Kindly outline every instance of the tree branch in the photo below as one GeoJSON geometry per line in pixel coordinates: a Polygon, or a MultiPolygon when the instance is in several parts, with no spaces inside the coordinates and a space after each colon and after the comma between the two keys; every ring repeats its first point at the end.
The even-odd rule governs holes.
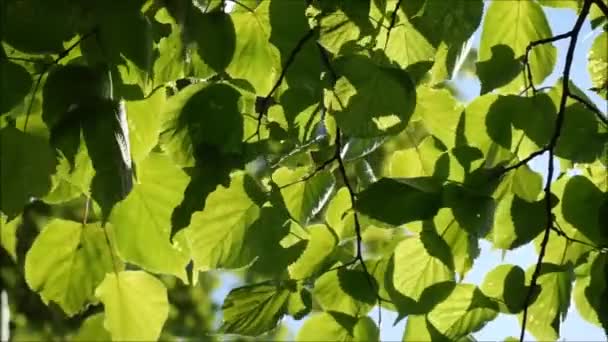
{"type": "Polygon", "coordinates": [[[397,17],[398,17],[398,11],[401,5],[402,1],[403,0],[398,0],[391,15],[391,19],[389,25],[387,29],[386,39],[384,47],[384,50],[386,50],[389,40],[391,32],[395,25],[397,17]]]}
{"type": "MultiPolygon", "coordinates": [[[[354,207],[356,202],[356,193],[348,177],[345,166],[345,162],[342,157],[342,132],[338,126],[335,133],[336,134],[334,142],[335,146],[334,156],[329,160],[338,162],[338,170],[343,180],[345,186],[349,194],[353,211],[354,222],[356,238],[356,253],[355,258],[340,267],[346,267],[356,263],[360,264],[365,274],[370,288],[375,294],[378,306],[378,326],[381,326],[382,319],[381,308],[381,304],[383,300],[380,295],[379,290],[376,285],[373,276],[370,272],[364,260],[362,250],[363,239],[362,236],[362,230],[358,214],[354,207]]],[[[338,76],[331,64],[329,57],[323,47],[317,43],[321,59],[324,65],[330,74],[331,78],[331,85],[333,89],[338,76]]]]}
{"type": "MultiPolygon", "coordinates": [[[[553,219],[551,195],[552,179],[554,168],[554,154],[557,143],[561,135],[565,114],[567,98],[569,93],[569,81],[576,45],[581,28],[589,12],[591,3],[596,0],[585,0],[580,13],[571,31],[563,35],[555,36],[559,39],[569,37],[570,41],[566,56],[562,82],[563,89],[560,100],[559,108],[556,119],[553,134],[547,147],[549,153],[549,157],[547,171],[547,177],[544,189],[545,197],[544,199],[545,203],[546,225],[540,248],[539,255],[531,279],[530,285],[525,298],[522,322],[522,327],[520,335],[520,342],[523,342],[526,328],[528,309],[531,303],[533,292],[537,285],[538,279],[540,275],[542,261],[545,255],[549,239],[550,232],[553,226],[553,219]]],[[[550,38],[543,41],[547,43],[556,40],[550,38]]]]}

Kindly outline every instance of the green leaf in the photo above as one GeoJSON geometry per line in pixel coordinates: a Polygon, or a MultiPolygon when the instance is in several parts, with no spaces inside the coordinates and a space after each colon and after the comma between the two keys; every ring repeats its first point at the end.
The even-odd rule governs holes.
{"type": "Polygon", "coordinates": [[[0,115],[1,115],[10,111],[12,107],[20,103],[29,92],[32,85],[32,80],[30,75],[26,69],[20,65],[3,59],[1,51],[0,52],[0,79],[0,91],[3,95],[2,101],[0,101],[0,115]]]}
{"type": "Polygon", "coordinates": [[[34,242],[26,257],[25,266],[25,277],[30,288],[39,293],[46,304],[52,301],[57,303],[70,317],[84,310],[87,305],[95,303],[94,291],[104,278],[105,274],[113,270],[113,256],[106,241],[103,230],[98,224],[89,224],[84,226],[80,223],[58,219],[54,219],[47,224],[34,242]]]}
{"type": "Polygon", "coordinates": [[[187,228],[187,235],[191,244],[192,256],[196,268],[202,271],[220,268],[239,268],[251,262],[251,250],[245,239],[250,228],[260,215],[260,209],[248,194],[248,188],[247,179],[244,173],[238,172],[232,175],[229,187],[219,187],[208,196],[203,211],[194,213],[190,224],[187,228]]]}
{"type": "Polygon", "coordinates": [[[269,37],[268,32],[270,31],[264,21],[260,20],[257,10],[253,12],[234,12],[231,16],[234,27],[236,39],[235,51],[231,61],[227,68],[227,72],[234,78],[239,78],[247,80],[254,88],[257,94],[265,96],[270,92],[277,74],[277,71],[274,65],[277,57],[277,53],[268,42],[269,37]]]}
{"type": "Polygon", "coordinates": [[[354,225],[354,216],[351,211],[352,205],[350,194],[346,187],[341,187],[330,200],[325,213],[325,220],[329,227],[333,229],[340,241],[341,240],[355,236],[354,225]]]}
{"type": "MultiPolygon", "coordinates": [[[[561,202],[556,213],[557,218],[561,228],[571,237],[574,231],[578,231],[583,239],[596,245],[600,246],[608,244],[608,237],[604,231],[605,227],[600,226],[600,220],[605,214],[601,206],[606,194],[601,191],[587,178],[583,176],[574,176],[566,181],[561,198],[561,202]]],[[[559,191],[559,187],[555,189],[559,191]]]]}
{"type": "Polygon", "coordinates": [[[594,252],[590,253],[586,264],[590,267],[589,275],[581,277],[577,277],[573,291],[573,297],[578,313],[587,321],[597,326],[608,327],[608,307],[604,299],[608,292],[608,275],[606,274],[607,266],[606,254],[600,254],[594,252]]]}
{"type": "Polygon", "coordinates": [[[4,249],[13,260],[17,261],[17,230],[21,222],[21,218],[17,217],[10,221],[6,221],[6,216],[0,213],[0,247],[4,249]]]}
{"type": "Polygon", "coordinates": [[[293,218],[297,220],[300,224],[306,225],[325,205],[329,199],[335,185],[335,180],[332,174],[327,171],[323,171],[317,172],[314,176],[309,179],[302,181],[306,177],[314,172],[313,168],[305,167],[292,170],[284,167],[274,172],[273,178],[281,190],[281,194],[286,207],[293,218]]]}
{"type": "Polygon", "coordinates": [[[371,23],[369,19],[370,7],[369,3],[365,2],[345,2],[340,4],[340,8],[336,9],[329,13],[325,12],[319,21],[320,32],[319,33],[319,43],[326,49],[334,55],[338,55],[343,48],[349,46],[371,30],[371,23]]]}
{"type": "Polygon", "coordinates": [[[455,218],[454,209],[442,208],[434,218],[434,222],[436,231],[442,238],[449,247],[454,263],[454,270],[460,275],[460,279],[463,279],[465,274],[472,268],[474,260],[479,256],[480,251],[478,239],[478,235],[474,231],[470,232],[459,224],[458,220],[455,218]]]}
{"type": "Polygon", "coordinates": [[[171,31],[168,35],[163,37],[158,41],[157,48],[161,55],[155,60],[152,68],[153,80],[153,88],[171,81],[183,78],[186,66],[186,54],[184,45],[182,41],[183,30],[180,27],[171,17],[166,8],[161,8],[156,13],[154,17],[156,22],[152,24],[170,25],[171,31]]]}
{"type": "Polygon", "coordinates": [[[475,99],[469,103],[465,110],[463,115],[464,125],[464,134],[466,138],[467,145],[478,148],[486,158],[486,164],[493,166],[497,163],[509,158],[512,141],[511,115],[510,106],[500,107],[496,107],[499,97],[494,94],[486,94],[475,99]]]}
{"type": "Polygon", "coordinates": [[[528,202],[535,202],[542,190],[542,182],[543,180],[541,175],[531,170],[528,165],[523,165],[514,172],[512,180],[512,190],[515,195],[528,202]]]}
{"type": "Polygon", "coordinates": [[[137,182],[129,195],[115,206],[110,217],[110,221],[115,228],[115,235],[118,252],[124,260],[137,265],[151,272],[166,273],[176,275],[186,282],[187,278],[185,268],[190,259],[184,250],[184,246],[172,245],[170,241],[171,223],[171,217],[173,210],[182,200],[184,191],[189,180],[186,174],[172,163],[168,156],[157,153],[152,153],[145,160],[138,164],[138,173],[137,182]]]}
{"type": "Polygon", "coordinates": [[[312,275],[316,272],[325,260],[333,251],[338,242],[337,238],[334,233],[326,226],[322,224],[317,224],[307,227],[307,229],[310,235],[306,247],[303,252],[295,263],[289,265],[289,272],[292,279],[303,279],[312,275]]]}
{"type": "Polygon", "coordinates": [[[420,118],[428,132],[432,134],[442,142],[447,148],[453,148],[456,142],[456,130],[464,107],[451,94],[447,89],[436,89],[423,86],[417,88],[416,99],[416,106],[414,114],[414,118],[420,118]]]}
{"type": "MultiPolygon", "coordinates": [[[[447,2],[440,0],[427,0],[419,12],[414,15],[410,15],[410,19],[416,28],[436,47],[441,42],[446,43],[451,49],[455,48],[460,49],[461,44],[471,37],[478,27],[481,22],[483,11],[483,2],[480,0],[458,0],[447,2]]],[[[410,11],[407,4],[402,4],[408,13],[408,15],[410,11]]]]}
{"type": "MultiPolygon", "coordinates": [[[[221,11],[211,11],[204,13],[200,13],[197,7],[191,6],[185,33],[195,41],[197,45],[197,51],[204,64],[208,65],[211,69],[218,73],[224,71],[233,59],[237,42],[236,41],[235,23],[230,15],[221,11]]],[[[205,77],[200,72],[203,68],[194,67],[196,76],[205,77]]],[[[257,37],[255,31],[251,37],[257,37]]]]}
{"type": "Polygon", "coordinates": [[[165,129],[161,138],[161,142],[163,149],[170,153],[175,161],[182,166],[195,166],[195,161],[204,158],[207,152],[206,150],[210,145],[221,153],[230,154],[237,154],[242,152],[243,129],[242,104],[243,98],[241,93],[235,88],[227,84],[217,83],[208,85],[204,83],[189,86],[168,101],[165,107],[163,116],[166,118],[165,129]]]}
{"type": "Polygon", "coordinates": [[[159,136],[161,129],[161,118],[160,114],[166,99],[165,92],[161,89],[152,94],[150,97],[139,101],[130,101],[126,102],[126,110],[128,114],[127,119],[129,130],[129,138],[132,158],[136,164],[146,158],[152,149],[158,144],[159,136]]]}
{"type": "Polygon", "coordinates": [[[524,297],[521,293],[526,293],[528,289],[525,284],[525,273],[519,266],[507,264],[503,264],[498,266],[487,273],[481,286],[481,290],[486,296],[497,299],[498,306],[503,313],[517,313],[522,310],[524,302],[524,297]]]}
{"type": "Polygon", "coordinates": [[[95,173],[91,160],[89,157],[85,144],[80,144],[75,156],[73,166],[70,161],[60,152],[59,161],[55,174],[52,177],[52,189],[44,198],[45,202],[50,203],[62,203],[74,199],[83,194],[89,194],[90,185],[95,173]]]}
{"type": "Polygon", "coordinates": [[[0,209],[10,220],[20,213],[31,197],[41,197],[47,194],[51,186],[51,175],[55,169],[55,155],[47,142],[40,138],[23,132],[12,127],[0,128],[0,209]]]}
{"type": "Polygon", "coordinates": [[[595,39],[588,55],[588,61],[587,68],[590,75],[593,88],[594,91],[608,100],[608,36],[608,32],[604,32],[595,39]]]}
{"type": "Polygon", "coordinates": [[[448,340],[443,336],[442,336],[432,324],[427,320],[426,315],[408,315],[406,326],[402,340],[402,341],[406,342],[410,341],[414,342],[419,341],[437,341],[448,340]]]}
{"type": "MultiPolygon", "coordinates": [[[[506,1],[497,1],[490,4],[485,15],[479,50],[478,61],[484,62],[492,59],[492,48],[499,45],[507,46],[511,48],[516,59],[522,58],[529,43],[541,39],[552,37],[552,32],[541,6],[537,2],[527,1],[510,2],[506,1]]],[[[552,71],[556,62],[556,48],[549,43],[534,47],[530,54],[529,62],[534,83],[539,86],[552,71]]],[[[522,67],[518,76],[500,89],[504,92],[511,93],[517,93],[522,90],[527,81],[522,67]]],[[[482,84],[488,83],[504,83],[504,71],[502,63],[497,63],[492,74],[483,74],[482,84]]]]}
{"type": "Polygon", "coordinates": [[[304,287],[299,283],[296,291],[290,293],[287,303],[287,308],[286,306],[287,313],[293,317],[297,320],[299,320],[309,314],[312,308],[312,296],[310,292],[304,287]]]}
{"type": "MultiPolygon", "coordinates": [[[[407,179],[400,180],[387,178],[383,178],[371,185],[358,195],[356,206],[356,210],[374,219],[394,225],[399,225],[413,221],[428,219],[434,216],[440,207],[441,199],[441,194],[437,189],[420,187],[413,183],[406,183],[407,179]]],[[[418,179],[412,178],[411,181],[415,181],[418,179]]]]}
{"type": "MultiPolygon", "coordinates": [[[[564,320],[567,313],[570,302],[571,289],[573,277],[572,269],[570,265],[560,266],[554,264],[542,263],[541,270],[537,283],[541,289],[539,294],[534,301],[528,308],[527,327],[527,331],[531,333],[537,340],[556,340],[559,336],[560,322],[564,320]]],[[[534,264],[526,273],[528,282],[535,266],[534,264]]],[[[521,323],[522,314],[517,315],[521,323]]]]}
{"type": "Polygon", "coordinates": [[[225,299],[222,307],[223,313],[223,320],[221,331],[225,333],[231,333],[252,336],[256,336],[264,333],[276,327],[279,321],[285,313],[285,306],[290,294],[290,290],[286,287],[269,283],[263,283],[237,288],[232,290],[225,299]]]}
{"type": "Polygon", "coordinates": [[[488,322],[493,320],[498,315],[498,309],[497,305],[483,294],[475,285],[467,284],[457,284],[453,290],[445,300],[435,306],[427,316],[428,321],[444,336],[452,340],[457,340],[465,337],[471,333],[478,331],[488,322]]]}
{"type": "Polygon", "coordinates": [[[313,293],[314,297],[324,311],[331,311],[359,317],[367,314],[372,308],[376,302],[376,297],[374,293],[375,287],[375,280],[367,275],[364,271],[358,270],[352,270],[344,268],[339,268],[338,270],[328,271],[315,280],[313,293]],[[374,288],[370,288],[370,281],[374,282],[374,288]]]}
{"type": "Polygon", "coordinates": [[[404,239],[395,249],[394,256],[395,265],[394,268],[393,281],[395,289],[400,293],[418,302],[425,290],[433,285],[454,279],[453,264],[449,250],[445,248],[445,243],[437,233],[431,231],[423,230],[419,237],[412,237],[404,239]]]}
{"type": "Polygon", "coordinates": [[[435,140],[431,135],[422,140],[420,144],[412,148],[395,151],[388,161],[388,170],[387,175],[391,177],[407,178],[424,177],[431,177],[435,174],[439,174],[441,170],[441,165],[439,162],[443,153],[437,145],[435,140]]]}
{"type": "Polygon", "coordinates": [[[161,281],[142,271],[124,271],[117,274],[108,273],[103,281],[96,290],[95,294],[104,305],[105,313],[104,327],[110,332],[113,341],[136,340],[157,340],[169,313],[169,306],[167,296],[167,290],[161,281]]]}
{"type": "Polygon", "coordinates": [[[419,31],[415,29],[407,19],[402,12],[397,14],[397,19],[395,25],[387,36],[389,26],[382,26],[378,33],[378,38],[376,43],[376,47],[384,50],[385,54],[390,60],[395,62],[404,69],[411,65],[424,62],[432,62],[435,55],[435,49],[419,31]]]}
{"type": "Polygon", "coordinates": [[[394,134],[402,130],[407,124],[414,111],[416,95],[415,88],[407,73],[402,73],[395,69],[382,67],[374,63],[371,59],[361,55],[351,55],[338,59],[335,63],[335,69],[339,77],[332,92],[328,93],[330,103],[331,113],[335,116],[337,123],[346,135],[358,137],[369,137],[394,134]]]}
{"type": "Polygon", "coordinates": [[[589,110],[581,103],[576,103],[566,107],[564,115],[564,122],[559,140],[555,149],[555,155],[562,158],[571,160],[572,162],[585,163],[591,163],[600,156],[606,143],[606,137],[600,133],[600,127],[595,113],[589,110]]]}
{"type": "Polygon", "coordinates": [[[74,341],[90,342],[97,341],[101,342],[111,340],[111,337],[109,333],[104,327],[104,322],[105,318],[103,313],[99,313],[88,317],[82,324],[78,330],[76,334],[72,339],[74,341]]]}
{"type": "Polygon", "coordinates": [[[44,53],[59,52],[63,50],[63,42],[68,40],[76,34],[75,29],[78,22],[78,7],[69,1],[63,0],[52,3],[42,0],[30,0],[22,2],[7,2],[3,9],[3,41],[5,40],[10,44],[19,49],[24,51],[43,54],[44,53]]]}
{"type": "Polygon", "coordinates": [[[506,45],[500,44],[491,46],[491,58],[484,61],[476,63],[476,68],[481,84],[480,94],[483,95],[497,88],[505,86],[515,78],[516,78],[521,71],[521,59],[516,59],[512,48],[506,45]],[[501,70],[500,74],[495,70],[501,70]]]}
{"type": "Polygon", "coordinates": [[[379,329],[373,320],[369,317],[365,316],[358,318],[339,313],[328,313],[324,312],[314,314],[308,318],[300,329],[296,337],[296,341],[300,342],[309,341],[340,341],[344,342],[357,341],[368,341],[370,342],[379,341],[379,329]]]}
{"type": "Polygon", "coordinates": [[[531,203],[523,200],[516,195],[508,194],[499,201],[495,211],[493,228],[490,236],[493,243],[494,247],[502,249],[512,249],[526,244],[532,240],[545,229],[547,220],[546,215],[539,213],[544,213],[545,207],[545,203],[544,199],[531,203]]]}
{"type": "Polygon", "coordinates": [[[107,220],[114,205],[128,196],[133,186],[133,172],[126,114],[124,103],[116,102],[112,100],[98,100],[84,104],[75,110],[79,113],[73,115],[88,114],[88,119],[83,121],[82,126],[84,138],[88,152],[96,172],[91,184],[91,195],[101,207],[103,221],[107,220]]]}

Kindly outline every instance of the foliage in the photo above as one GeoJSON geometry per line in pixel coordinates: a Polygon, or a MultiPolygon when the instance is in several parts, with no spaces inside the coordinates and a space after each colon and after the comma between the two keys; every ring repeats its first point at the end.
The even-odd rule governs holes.
{"type": "Polygon", "coordinates": [[[540,340],[555,340],[572,299],[584,319],[608,331],[608,115],[571,82],[573,58],[582,25],[587,22],[602,31],[591,45],[586,66],[596,95],[608,100],[608,4],[602,0],[543,1],[421,0],[302,1],[288,0],[79,1],[7,0],[0,5],[0,238],[0,290],[7,290],[11,312],[11,336],[16,340],[145,340],[189,338],[212,341],[226,333],[242,338],[283,339],[282,319],[287,316],[304,322],[295,340],[379,340],[380,316],[376,322],[370,313],[376,305],[408,318],[403,340],[466,340],[501,313],[518,316],[524,330],[540,340]],[[478,257],[482,239],[503,252],[533,243],[539,260],[528,271],[506,263],[488,272],[481,286],[462,282],[478,257]],[[575,11],[579,17],[570,31],[553,36],[542,6],[556,6],[575,11]],[[461,101],[450,82],[462,68],[481,81],[481,93],[468,103],[461,101]],[[232,289],[219,308],[210,293],[220,285],[216,270],[233,271],[243,284],[232,289]],[[552,42],[569,39],[562,76],[555,84],[539,87],[557,66],[557,51],[552,42]],[[549,155],[544,179],[527,164],[542,154],[549,155]],[[482,35],[475,64],[469,49],[476,30],[482,35]]]}

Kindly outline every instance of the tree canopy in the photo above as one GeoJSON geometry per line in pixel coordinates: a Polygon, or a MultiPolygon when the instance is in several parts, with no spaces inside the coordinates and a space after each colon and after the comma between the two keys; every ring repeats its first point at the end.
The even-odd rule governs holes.
{"type": "Polygon", "coordinates": [[[172,340],[185,337],[212,341],[228,335],[238,338],[280,339],[285,337],[284,318],[304,320],[296,341],[377,341],[382,317],[370,314],[375,307],[397,312],[399,320],[407,318],[403,341],[471,341],[474,333],[501,314],[516,315],[521,327],[512,337],[523,341],[525,330],[539,340],[557,340],[568,308],[574,304],[584,320],[608,330],[608,112],[588,97],[591,91],[608,101],[608,2],[604,0],[529,0],[525,1],[439,0],[93,0],[3,0],[0,5],[0,290],[8,294],[11,339],[20,340],[172,340]],[[506,263],[488,271],[480,286],[462,281],[480,255],[481,240],[504,252],[532,243],[539,259],[528,269],[506,263]],[[565,33],[554,34],[542,7],[560,7],[576,12],[577,21],[565,33]],[[479,79],[481,90],[470,103],[461,101],[453,81],[460,71],[479,79]],[[222,284],[218,271],[236,273],[241,281],[217,306],[210,295],[222,284]],[[583,24],[600,31],[583,61],[574,59],[583,24]],[[593,87],[583,90],[572,81],[572,64],[585,62],[593,87]],[[549,159],[542,173],[533,170],[528,163],[542,155],[549,159]],[[556,68],[561,76],[555,84],[540,86],[556,68]],[[478,49],[470,49],[474,32],[481,34],[478,49]],[[553,42],[567,40],[567,50],[558,52],[553,42]]]}

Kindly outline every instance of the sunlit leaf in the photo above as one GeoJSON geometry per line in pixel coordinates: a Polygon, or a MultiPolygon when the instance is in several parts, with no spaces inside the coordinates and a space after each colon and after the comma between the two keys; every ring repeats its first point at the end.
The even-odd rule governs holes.
{"type": "Polygon", "coordinates": [[[36,239],[26,257],[25,268],[25,274],[28,284],[34,291],[39,292],[45,303],[52,301],[59,305],[68,315],[72,316],[84,310],[87,305],[95,303],[94,290],[102,281],[106,274],[113,271],[113,258],[116,258],[107,242],[102,228],[95,224],[82,225],[76,222],[57,219],[50,222],[36,239]]]}
{"type": "Polygon", "coordinates": [[[173,274],[186,280],[185,266],[189,261],[189,257],[184,250],[184,246],[180,247],[172,244],[169,238],[171,230],[171,217],[173,209],[181,202],[188,178],[180,169],[176,167],[167,156],[153,152],[145,160],[138,164],[138,173],[137,182],[128,197],[116,205],[110,217],[110,221],[115,228],[116,241],[118,252],[124,260],[137,265],[147,270],[154,272],[173,274]],[[148,253],[152,249],[155,253],[148,253]]]}
{"type": "Polygon", "coordinates": [[[96,289],[95,296],[103,303],[105,310],[105,318],[104,327],[110,332],[113,341],[138,340],[156,340],[160,335],[161,330],[168,316],[169,308],[167,297],[167,290],[161,281],[142,271],[124,271],[117,273],[108,273],[103,281],[96,289]]]}
{"type": "MultiPolygon", "coordinates": [[[[479,50],[478,61],[483,62],[492,59],[492,48],[499,45],[505,45],[511,48],[517,60],[525,54],[526,48],[531,41],[552,37],[552,32],[541,6],[537,2],[523,1],[514,2],[504,1],[497,1],[491,3],[487,9],[483,27],[479,50]]],[[[535,47],[531,52],[529,62],[534,83],[538,86],[551,73],[556,62],[556,48],[550,44],[544,44],[535,47]]],[[[505,92],[517,93],[523,89],[527,81],[525,73],[520,72],[513,80],[500,89],[505,92]]],[[[488,79],[481,82],[493,82],[493,78],[502,78],[505,72],[498,62],[493,74],[485,74],[488,79]]]]}

